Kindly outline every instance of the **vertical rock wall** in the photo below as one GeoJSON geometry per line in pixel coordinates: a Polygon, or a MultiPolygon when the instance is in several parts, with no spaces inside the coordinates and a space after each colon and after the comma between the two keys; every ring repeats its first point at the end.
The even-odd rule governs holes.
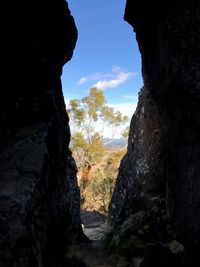
{"type": "MultiPolygon", "coordinates": [[[[142,72],[145,86],[148,90],[159,114],[160,120],[160,154],[165,178],[166,198],[167,210],[172,222],[184,239],[193,245],[199,245],[200,235],[200,193],[200,144],[199,140],[200,126],[200,56],[200,2],[197,0],[188,1],[184,0],[170,1],[172,0],[158,1],[128,0],[127,2],[125,18],[134,28],[142,57],[142,72]]],[[[127,157],[130,157],[128,152],[120,168],[120,173],[126,172],[125,182],[130,178],[129,183],[132,185],[126,189],[133,188],[132,184],[136,182],[138,184],[133,171],[129,174],[123,164],[127,157]]],[[[135,170],[137,161],[141,155],[139,154],[128,163],[130,170],[135,170]]],[[[143,151],[142,159],[145,159],[149,151],[148,145],[143,151]]],[[[117,187],[124,182],[124,174],[118,180],[117,187]]],[[[132,205],[133,209],[138,206],[133,197],[132,205]]],[[[121,188],[115,189],[114,198],[117,199],[116,191],[124,190],[121,188]]],[[[149,130],[144,128],[144,136],[147,136],[149,130]]],[[[129,139],[129,151],[131,139],[133,134],[132,130],[129,139]]],[[[133,129],[135,120],[132,120],[131,130],[133,129]]],[[[151,145],[157,144],[153,137],[151,145]]],[[[151,175],[154,183],[155,176],[151,175]]],[[[153,157],[156,158],[153,148],[153,157]]],[[[124,200],[124,209],[126,209],[126,205],[124,200]]]]}
{"type": "Polygon", "coordinates": [[[0,267],[25,267],[62,266],[64,247],[70,238],[71,234],[81,235],[79,211],[79,191],[76,181],[76,167],[68,148],[70,134],[65,106],[61,88],[61,82],[60,78],[63,64],[71,59],[77,36],[77,31],[69,10],[64,0],[46,1],[3,1],[0,5],[0,26],[1,30],[0,57],[0,267]]]}
{"type": "Polygon", "coordinates": [[[139,102],[135,113],[132,117],[128,145],[127,153],[122,160],[119,170],[115,188],[109,208],[109,217],[110,223],[116,225],[122,222],[130,215],[142,210],[150,208],[153,206],[164,197],[164,188],[163,171],[160,162],[160,120],[157,109],[153,101],[147,88],[142,88],[139,94],[139,102]]]}

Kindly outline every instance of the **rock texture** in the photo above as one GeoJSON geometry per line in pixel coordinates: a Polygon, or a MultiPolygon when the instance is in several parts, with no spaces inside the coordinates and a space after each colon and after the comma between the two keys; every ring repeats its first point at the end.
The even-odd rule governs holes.
{"type": "MultiPolygon", "coordinates": [[[[134,28],[142,57],[142,72],[145,86],[148,90],[159,114],[160,120],[159,130],[161,163],[163,167],[166,193],[166,198],[167,210],[173,224],[178,230],[182,240],[193,247],[194,252],[200,244],[200,189],[200,145],[199,141],[200,123],[200,46],[200,2],[196,0],[189,1],[185,0],[179,0],[175,1],[167,0],[161,2],[156,0],[147,2],[147,1],[128,0],[126,8],[125,18],[134,28]]],[[[130,149],[131,139],[134,133],[130,133],[128,155],[123,159],[113,199],[119,198],[124,204],[118,204],[121,211],[123,207],[126,211],[126,198],[129,201],[131,193],[122,194],[122,198],[118,193],[126,189],[128,184],[133,193],[132,202],[132,209],[137,208],[138,200],[134,198],[136,187],[142,183],[135,178],[137,162],[142,157],[143,163],[149,152],[149,142],[143,150],[143,155],[140,153],[134,157],[134,149],[132,160],[130,156],[130,149]],[[132,161],[128,163],[127,157],[132,161]]],[[[152,132],[145,127],[143,136],[146,137],[152,132]]],[[[118,221],[119,211],[113,214],[112,220],[118,221]]],[[[142,167],[141,180],[142,181],[144,173],[147,169],[145,165],[142,167]]],[[[152,146],[157,146],[156,138],[152,138],[152,146]]],[[[142,186],[139,192],[145,192],[147,186],[142,186]]],[[[154,175],[152,175],[152,184],[157,183],[154,175]]],[[[158,155],[154,154],[151,156],[156,159],[158,155]]],[[[145,178],[149,187],[149,179],[145,178]]],[[[135,121],[133,118],[131,130],[135,121]]],[[[111,210],[113,213],[113,206],[114,202],[111,206],[111,210]]]]}
{"type": "Polygon", "coordinates": [[[72,54],[77,38],[77,31],[69,10],[64,0],[46,1],[35,0],[31,2],[23,1],[10,3],[5,1],[1,3],[0,13],[1,29],[0,60],[1,80],[0,101],[0,267],[28,267],[61,266],[64,261],[64,247],[74,233],[78,236],[81,232],[80,222],[79,191],[76,181],[76,166],[68,149],[70,135],[60,79],[63,64],[71,59],[72,54]]]}
{"type": "Polygon", "coordinates": [[[115,188],[109,208],[109,220],[112,225],[116,225],[122,223],[129,215],[145,209],[153,207],[155,203],[161,201],[164,197],[165,186],[164,181],[163,170],[160,161],[160,120],[158,111],[153,101],[147,88],[142,88],[139,94],[139,102],[136,111],[131,120],[130,136],[129,136],[127,153],[122,160],[119,170],[115,188]]]}
{"type": "MultiPolygon", "coordinates": [[[[78,33],[65,0],[36,0],[31,2],[23,0],[21,1],[3,1],[0,5],[0,27],[1,31],[0,56],[0,191],[0,267],[39,267],[70,266],[70,260],[64,260],[64,248],[67,242],[82,235],[80,224],[79,191],[76,181],[76,165],[68,148],[70,135],[60,79],[63,64],[71,59],[78,33]]],[[[127,154],[121,164],[116,186],[110,206],[110,222],[117,225],[124,221],[124,229],[134,233],[133,237],[144,236],[145,231],[150,233],[148,222],[144,221],[143,217],[151,221],[151,210],[154,209],[155,219],[159,223],[161,217],[164,226],[167,211],[171,222],[178,231],[179,240],[198,253],[200,244],[200,144],[199,140],[200,124],[200,4],[199,0],[166,0],[162,1],[127,0],[125,19],[134,27],[142,58],[142,70],[145,88],[141,93],[138,108],[132,120],[127,154]],[[143,233],[139,227],[135,233],[132,222],[127,225],[126,218],[131,214],[137,226],[145,222],[143,233]],[[163,218],[157,206],[160,202],[162,204],[163,218]],[[167,208],[163,211],[163,202],[167,208]]],[[[141,266],[148,266],[152,255],[147,255],[141,266]]],[[[165,250],[160,260],[154,263],[158,265],[165,259],[168,252],[165,250]]],[[[200,266],[189,259],[185,266],[200,266]]],[[[130,241],[137,246],[137,238],[130,241]]],[[[155,249],[156,254],[162,246],[155,249]]],[[[149,246],[147,254],[152,251],[149,246]]],[[[155,227],[154,220],[151,226],[155,227]]]]}

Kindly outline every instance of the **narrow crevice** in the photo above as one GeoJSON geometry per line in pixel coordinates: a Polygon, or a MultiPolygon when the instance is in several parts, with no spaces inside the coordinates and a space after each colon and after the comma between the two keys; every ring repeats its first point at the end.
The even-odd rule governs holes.
{"type": "MultiPolygon", "coordinates": [[[[0,266],[5,267],[101,267],[124,266],[145,267],[199,267],[200,229],[200,178],[200,147],[199,142],[200,122],[200,112],[199,108],[200,92],[199,58],[200,52],[200,4],[199,0],[176,0],[165,0],[161,3],[157,0],[147,4],[144,0],[127,1],[125,19],[133,26],[142,58],[142,73],[144,80],[144,86],[140,93],[138,105],[131,121],[127,152],[121,162],[113,195],[109,206],[108,219],[93,211],[80,212],[80,193],[77,181],[77,167],[69,148],[70,135],[69,122],[61,86],[61,76],[63,65],[71,59],[77,39],[77,29],[67,4],[64,0],[42,1],[37,0],[30,2],[23,0],[19,2],[2,2],[0,10],[1,41],[0,46],[1,69],[0,114],[0,266]],[[86,229],[82,230],[80,214],[86,229]]],[[[109,75],[119,75],[120,68],[115,66],[109,75]]],[[[122,69],[126,75],[135,75],[122,69]]]]}

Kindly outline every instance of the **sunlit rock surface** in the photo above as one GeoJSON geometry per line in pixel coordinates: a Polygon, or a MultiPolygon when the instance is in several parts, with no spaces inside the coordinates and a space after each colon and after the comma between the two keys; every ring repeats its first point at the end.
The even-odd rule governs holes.
{"type": "Polygon", "coordinates": [[[119,170],[119,173],[117,178],[116,185],[109,208],[109,219],[111,224],[117,224],[121,223],[131,214],[143,209],[152,207],[157,202],[164,196],[164,190],[163,171],[160,162],[160,120],[157,109],[147,89],[146,88],[142,88],[139,95],[139,102],[135,113],[132,117],[127,153],[122,160],[119,170]]]}

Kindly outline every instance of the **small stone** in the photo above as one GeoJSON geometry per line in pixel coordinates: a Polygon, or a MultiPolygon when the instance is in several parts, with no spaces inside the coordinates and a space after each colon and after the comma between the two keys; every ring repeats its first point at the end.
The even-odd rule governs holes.
{"type": "Polygon", "coordinates": [[[185,251],[185,247],[176,240],[172,240],[174,241],[169,242],[168,245],[169,248],[172,252],[173,253],[177,255],[178,254],[180,254],[184,252],[185,251]]]}

